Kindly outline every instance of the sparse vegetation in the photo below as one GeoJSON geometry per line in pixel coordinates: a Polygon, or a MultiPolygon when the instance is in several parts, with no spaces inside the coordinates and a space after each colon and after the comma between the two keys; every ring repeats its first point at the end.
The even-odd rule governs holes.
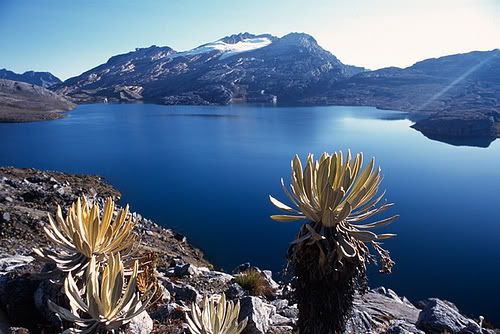
{"type": "Polygon", "coordinates": [[[162,303],[163,294],[159,286],[159,282],[157,276],[156,277],[157,271],[156,269],[157,265],[157,254],[153,252],[149,252],[139,259],[139,272],[137,276],[137,287],[138,291],[142,294],[147,294],[153,287],[154,293],[151,300],[150,306],[153,307],[157,306],[161,301],[162,303]]]}
{"type": "Polygon", "coordinates": [[[269,283],[263,275],[262,273],[254,269],[249,270],[245,271],[235,277],[235,281],[244,289],[249,292],[250,295],[257,296],[262,296],[269,297],[273,295],[273,290],[269,283]]]}

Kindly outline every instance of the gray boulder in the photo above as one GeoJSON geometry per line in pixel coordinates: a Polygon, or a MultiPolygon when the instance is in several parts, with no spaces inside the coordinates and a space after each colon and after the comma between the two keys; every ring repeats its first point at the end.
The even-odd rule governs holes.
{"type": "Polygon", "coordinates": [[[246,329],[241,334],[265,334],[269,330],[271,323],[271,319],[276,313],[276,309],[273,305],[265,304],[261,299],[252,296],[248,296],[241,299],[240,302],[241,307],[239,317],[240,321],[248,317],[248,321],[246,329]]]}
{"type": "Polygon", "coordinates": [[[409,302],[406,302],[391,290],[382,287],[370,291],[363,295],[356,296],[352,316],[349,320],[346,327],[346,333],[379,333],[383,330],[390,330],[389,333],[422,333],[413,328],[419,314],[419,310],[409,302]]]}
{"type": "Polygon", "coordinates": [[[174,283],[166,279],[160,280],[163,285],[175,299],[176,301],[193,302],[199,302],[202,298],[198,291],[192,286],[188,284],[182,284],[184,285],[174,283]]]}
{"type": "Polygon", "coordinates": [[[467,318],[459,313],[459,311],[455,305],[449,302],[434,298],[430,298],[420,304],[425,306],[420,313],[416,325],[416,327],[430,334],[440,334],[446,331],[453,333],[464,333],[476,334],[487,333],[487,331],[482,331],[478,324],[472,320],[467,318]]]}

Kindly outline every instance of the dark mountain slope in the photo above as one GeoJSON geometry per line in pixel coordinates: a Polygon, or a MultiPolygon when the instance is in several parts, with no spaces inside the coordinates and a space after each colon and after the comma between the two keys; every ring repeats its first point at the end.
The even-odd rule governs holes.
{"type": "Polygon", "coordinates": [[[18,74],[14,72],[4,69],[0,69],[0,79],[4,79],[24,82],[32,84],[46,88],[50,87],[54,85],[62,83],[60,79],[48,72],[43,72],[27,71],[22,74],[18,74]]]}

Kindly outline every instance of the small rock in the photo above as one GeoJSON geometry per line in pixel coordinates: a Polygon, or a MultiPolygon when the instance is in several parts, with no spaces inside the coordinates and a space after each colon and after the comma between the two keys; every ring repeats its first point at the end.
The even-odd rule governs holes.
{"type": "Polygon", "coordinates": [[[5,200],[8,202],[13,202],[13,198],[9,196],[8,196],[4,198],[6,199],[5,200]]]}
{"type": "Polygon", "coordinates": [[[387,291],[385,295],[390,298],[398,302],[404,303],[403,302],[397,294],[391,289],[387,289],[387,291]]]}
{"type": "Polygon", "coordinates": [[[296,305],[294,305],[285,308],[279,311],[280,314],[290,319],[298,319],[299,313],[298,309],[296,305]]]}
{"type": "Polygon", "coordinates": [[[272,334],[285,334],[289,333],[290,334],[294,334],[293,327],[291,326],[281,325],[283,326],[272,326],[269,332],[267,333],[272,334]]]}
{"type": "Polygon", "coordinates": [[[392,322],[390,326],[384,333],[385,334],[425,334],[424,332],[416,328],[415,325],[407,322],[397,320],[392,322]]]}
{"type": "Polygon", "coordinates": [[[262,271],[258,268],[253,266],[248,262],[241,264],[232,271],[233,274],[239,274],[246,271],[251,270],[255,270],[259,272],[262,271]]]}
{"type": "Polygon", "coordinates": [[[57,190],[56,192],[60,195],[70,194],[72,190],[71,187],[67,186],[66,187],[62,187],[58,189],[57,190]]]}
{"type": "Polygon", "coordinates": [[[238,299],[244,296],[245,294],[245,290],[237,283],[231,283],[226,290],[225,293],[228,299],[238,299]]]}
{"type": "Polygon", "coordinates": [[[2,216],[2,217],[4,221],[9,222],[11,220],[11,216],[10,213],[6,212],[4,212],[2,216]]]}
{"type": "Polygon", "coordinates": [[[373,289],[371,289],[372,292],[377,293],[384,295],[388,294],[387,293],[386,289],[384,288],[386,287],[381,286],[373,289]]]}
{"type": "Polygon", "coordinates": [[[192,286],[188,284],[183,285],[174,283],[166,279],[162,279],[162,283],[169,292],[174,296],[175,300],[179,301],[192,302],[199,302],[202,298],[198,291],[192,286]]]}
{"type": "Polygon", "coordinates": [[[233,276],[223,272],[213,270],[209,270],[207,271],[201,268],[197,268],[203,272],[203,276],[208,279],[212,281],[219,281],[222,283],[226,283],[233,280],[234,278],[233,276]]]}
{"type": "Polygon", "coordinates": [[[288,300],[286,299],[277,299],[273,301],[272,300],[271,304],[276,307],[276,308],[278,312],[287,307],[288,307],[288,300]]]}
{"type": "Polygon", "coordinates": [[[169,303],[171,299],[171,295],[170,293],[163,284],[158,284],[159,287],[158,287],[161,291],[161,295],[160,302],[165,304],[169,303]]]}
{"type": "Polygon", "coordinates": [[[128,328],[127,332],[133,334],[148,334],[152,332],[153,328],[153,321],[146,311],[144,311],[132,319],[131,320],[128,324],[128,328]]]}
{"type": "Polygon", "coordinates": [[[156,310],[151,313],[151,318],[155,320],[160,322],[164,322],[168,319],[184,319],[185,315],[184,308],[178,304],[174,303],[168,303],[170,304],[165,304],[160,306],[156,310]]]}
{"type": "Polygon", "coordinates": [[[272,271],[268,270],[263,270],[262,273],[265,277],[267,281],[268,282],[270,287],[275,290],[279,288],[279,285],[273,280],[272,275],[272,271]]]}
{"type": "Polygon", "coordinates": [[[270,320],[270,324],[273,326],[280,326],[293,325],[293,321],[289,318],[283,316],[279,314],[276,314],[272,316],[270,320]]]}
{"type": "Polygon", "coordinates": [[[198,274],[199,273],[196,267],[190,264],[186,264],[182,265],[174,267],[174,275],[178,277],[182,277],[188,275],[194,276],[198,274]]]}
{"type": "Polygon", "coordinates": [[[96,190],[92,187],[91,187],[88,192],[91,198],[92,197],[96,197],[98,194],[96,190]]]}

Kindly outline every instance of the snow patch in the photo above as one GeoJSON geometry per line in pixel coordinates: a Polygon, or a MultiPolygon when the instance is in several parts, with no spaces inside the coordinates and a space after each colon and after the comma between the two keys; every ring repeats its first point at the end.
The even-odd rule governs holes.
{"type": "Polygon", "coordinates": [[[256,37],[252,38],[244,39],[233,44],[224,42],[225,41],[220,40],[200,46],[191,50],[180,52],[174,55],[174,57],[179,56],[190,56],[217,51],[222,53],[220,60],[240,53],[251,51],[262,48],[271,44],[272,42],[269,38],[265,37],[256,37]]]}

